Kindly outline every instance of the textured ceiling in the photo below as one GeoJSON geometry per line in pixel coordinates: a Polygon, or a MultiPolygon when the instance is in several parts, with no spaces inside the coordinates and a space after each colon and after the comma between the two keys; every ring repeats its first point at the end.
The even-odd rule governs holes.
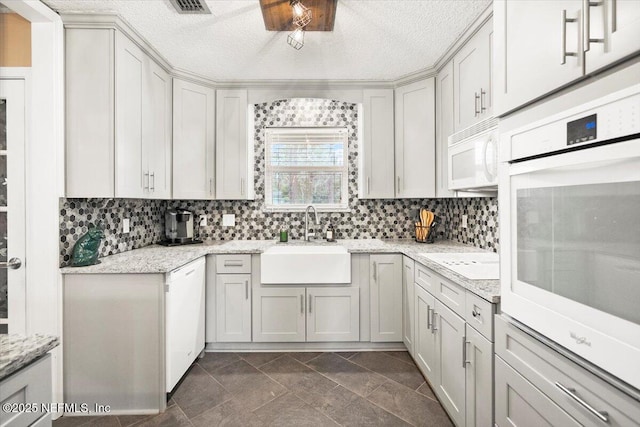
{"type": "Polygon", "coordinates": [[[491,0],[339,0],[334,31],[306,34],[304,47],[298,52],[286,44],[286,32],[267,32],[264,27],[258,0],[206,0],[212,15],[179,15],[168,0],[42,0],[58,12],[104,13],[113,11],[130,24],[175,67],[193,72],[217,81],[291,79],[390,80],[432,66],[455,40],[489,4],[491,0]]]}

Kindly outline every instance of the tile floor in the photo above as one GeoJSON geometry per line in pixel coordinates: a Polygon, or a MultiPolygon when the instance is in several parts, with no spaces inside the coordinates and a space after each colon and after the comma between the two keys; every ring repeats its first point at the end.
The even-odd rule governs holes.
{"type": "Polygon", "coordinates": [[[63,417],[53,423],[54,427],[123,427],[136,426],[189,427],[220,426],[332,426],[452,426],[451,422],[407,352],[339,352],[335,353],[208,353],[194,364],[173,395],[165,413],[152,416],[63,417]]]}

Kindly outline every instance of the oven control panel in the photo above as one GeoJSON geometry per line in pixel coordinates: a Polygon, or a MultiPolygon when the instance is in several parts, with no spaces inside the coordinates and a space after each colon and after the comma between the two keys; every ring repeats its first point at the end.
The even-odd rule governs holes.
{"type": "Polygon", "coordinates": [[[597,113],[589,116],[574,120],[567,123],[567,145],[571,145],[597,139],[597,113]]]}

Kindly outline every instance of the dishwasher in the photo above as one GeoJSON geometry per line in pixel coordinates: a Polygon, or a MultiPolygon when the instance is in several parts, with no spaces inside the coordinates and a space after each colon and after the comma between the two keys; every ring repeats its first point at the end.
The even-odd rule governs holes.
{"type": "Polygon", "coordinates": [[[166,313],[166,391],[170,393],[193,362],[204,349],[205,343],[205,258],[203,257],[168,273],[166,279],[166,297],[165,301],[166,313]]]}

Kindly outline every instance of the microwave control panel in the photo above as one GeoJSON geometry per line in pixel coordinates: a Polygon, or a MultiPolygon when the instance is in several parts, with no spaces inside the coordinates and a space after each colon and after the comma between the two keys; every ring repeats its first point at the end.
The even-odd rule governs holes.
{"type": "Polygon", "coordinates": [[[594,114],[589,116],[574,120],[567,123],[567,145],[571,145],[597,139],[597,115],[594,114]]]}

